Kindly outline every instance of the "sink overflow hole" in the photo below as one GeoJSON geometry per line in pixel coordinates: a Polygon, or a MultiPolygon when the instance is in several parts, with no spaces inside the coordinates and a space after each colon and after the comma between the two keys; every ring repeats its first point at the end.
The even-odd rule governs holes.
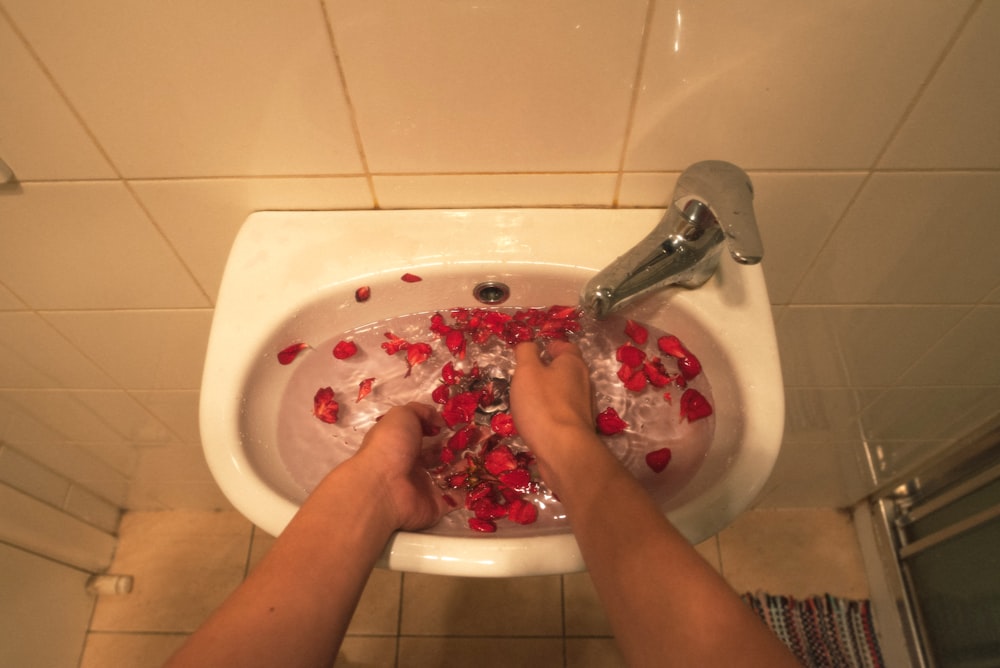
{"type": "Polygon", "coordinates": [[[510,294],[510,289],[506,284],[492,281],[479,283],[473,290],[473,296],[480,302],[484,304],[491,305],[501,304],[507,300],[510,294]]]}

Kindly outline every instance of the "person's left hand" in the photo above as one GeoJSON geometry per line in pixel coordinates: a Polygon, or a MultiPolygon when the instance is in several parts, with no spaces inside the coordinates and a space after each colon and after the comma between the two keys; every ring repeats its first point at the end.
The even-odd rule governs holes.
{"type": "Polygon", "coordinates": [[[403,406],[393,407],[368,431],[357,454],[350,461],[376,476],[383,491],[383,496],[396,528],[406,530],[418,530],[431,526],[451,509],[443,498],[443,492],[434,485],[429,474],[419,463],[423,436],[435,433],[444,423],[437,411],[430,405],[412,402],[403,406]]]}

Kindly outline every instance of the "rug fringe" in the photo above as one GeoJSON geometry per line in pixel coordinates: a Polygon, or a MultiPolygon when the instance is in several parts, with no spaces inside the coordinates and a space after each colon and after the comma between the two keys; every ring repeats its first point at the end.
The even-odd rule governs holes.
{"type": "Polygon", "coordinates": [[[743,594],[742,598],[792,652],[801,663],[809,668],[885,668],[875,629],[869,601],[839,598],[828,594],[802,599],[760,592],[743,594]]]}

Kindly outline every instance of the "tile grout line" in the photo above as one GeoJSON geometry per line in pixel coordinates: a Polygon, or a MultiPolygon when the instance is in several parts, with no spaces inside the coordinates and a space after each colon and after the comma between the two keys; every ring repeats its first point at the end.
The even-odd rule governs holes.
{"type": "Polygon", "coordinates": [[[359,159],[372,201],[372,208],[379,209],[380,207],[373,176],[369,164],[359,123],[358,116],[350,90],[334,32],[332,18],[324,0],[315,0],[318,2],[328,38],[337,75],[349,114],[352,132],[359,159]]]}
{"type": "Polygon", "coordinates": [[[631,138],[644,70],[654,15],[655,0],[648,0],[640,43],[635,76],[633,80],[628,112],[622,140],[622,147],[616,172],[616,179],[611,204],[612,208],[618,208],[625,171],[625,164],[631,138]]]}

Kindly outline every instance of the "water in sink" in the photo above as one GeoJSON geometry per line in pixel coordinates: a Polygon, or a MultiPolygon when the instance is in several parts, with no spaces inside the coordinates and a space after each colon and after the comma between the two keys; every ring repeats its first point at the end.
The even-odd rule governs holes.
{"type": "MultiPolygon", "coordinates": [[[[458,360],[429,328],[433,313],[416,313],[366,325],[311,344],[288,368],[289,380],[282,396],[276,437],[278,451],[293,480],[309,493],[332,468],[353,454],[376,418],[392,406],[412,401],[431,403],[431,393],[441,385],[442,368],[449,362],[468,374],[474,363],[490,377],[509,378],[514,370],[513,355],[508,344],[493,337],[483,345],[469,342],[465,360],[458,360]],[[406,341],[430,343],[432,353],[426,361],[409,367],[405,351],[389,356],[382,347],[388,331],[406,341]],[[313,417],[313,398],[319,388],[331,387],[339,404],[337,424],[328,424],[313,417]],[[347,359],[336,359],[331,352],[339,341],[354,341],[359,352],[347,359]],[[357,401],[360,384],[374,377],[371,392],[357,401]]],[[[714,416],[692,421],[681,418],[680,401],[684,389],[673,382],[663,388],[647,387],[641,392],[627,391],[617,373],[621,364],[616,359],[616,350],[627,341],[624,318],[615,317],[599,322],[582,316],[580,333],[573,336],[591,367],[597,410],[613,407],[629,426],[623,433],[601,437],[612,452],[652,494],[660,506],[669,509],[669,502],[693,476],[706,456],[714,431],[714,416]],[[672,455],[666,470],[656,473],[646,464],[646,453],[668,447],[672,455]]],[[[539,509],[537,521],[526,526],[498,519],[499,535],[523,535],[569,531],[562,508],[542,482],[535,493],[524,495],[539,509]]],[[[458,508],[428,532],[441,534],[469,535],[469,512],[462,507],[463,491],[444,489],[458,502],[458,508]]],[[[648,326],[648,343],[639,347],[650,356],[659,356],[670,375],[678,375],[677,361],[657,350],[656,340],[665,333],[648,326]]],[[[427,464],[443,487],[447,487],[436,453],[453,431],[445,428],[429,449],[427,464]]],[[[686,383],[713,403],[710,385],[704,371],[686,383]]],[[[526,449],[517,437],[506,441],[514,451],[526,449]]],[[[480,413],[483,434],[489,434],[488,415],[480,413]]],[[[697,356],[697,341],[683,342],[697,356]]],[[[491,310],[513,313],[519,309],[504,308],[491,310]]],[[[440,312],[451,322],[448,310],[440,312]]]]}

